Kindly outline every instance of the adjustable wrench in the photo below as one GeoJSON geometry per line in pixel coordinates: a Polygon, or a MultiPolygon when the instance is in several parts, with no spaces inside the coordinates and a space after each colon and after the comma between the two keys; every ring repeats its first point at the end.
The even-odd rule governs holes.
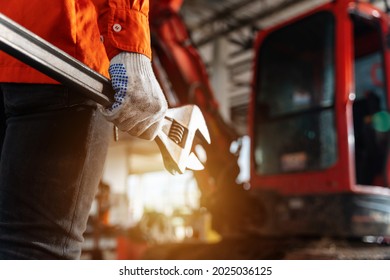
{"type": "MultiPolygon", "coordinates": [[[[65,85],[78,91],[84,94],[89,98],[106,107],[110,106],[113,102],[114,93],[109,80],[46,41],[21,26],[0,13],[0,49],[65,85]]],[[[157,143],[162,155],[165,168],[172,174],[178,173],[182,174],[186,169],[197,170],[203,169],[203,165],[192,151],[192,148],[195,138],[200,136],[200,140],[210,143],[210,136],[203,116],[199,108],[195,105],[187,105],[182,107],[174,108],[168,110],[164,119],[162,129],[158,134],[155,140],[157,143]]]]}
{"type": "Polygon", "coordinates": [[[164,119],[162,129],[155,139],[160,149],[164,162],[165,168],[173,174],[178,173],[182,174],[186,169],[197,170],[203,169],[203,166],[196,155],[191,151],[195,137],[208,143],[210,143],[210,136],[203,116],[199,108],[195,105],[188,105],[180,107],[169,109],[164,119]]]}

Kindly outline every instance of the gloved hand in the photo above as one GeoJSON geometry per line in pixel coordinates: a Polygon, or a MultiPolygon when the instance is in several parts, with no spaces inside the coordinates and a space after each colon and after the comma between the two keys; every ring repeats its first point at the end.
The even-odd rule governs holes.
{"type": "Polygon", "coordinates": [[[115,101],[110,108],[103,109],[102,112],[106,119],[112,122],[121,130],[127,132],[131,135],[148,140],[153,140],[161,127],[167,108],[167,102],[153,71],[150,59],[142,54],[136,53],[122,52],[111,59],[109,70],[113,87],[115,92],[115,101]]]}

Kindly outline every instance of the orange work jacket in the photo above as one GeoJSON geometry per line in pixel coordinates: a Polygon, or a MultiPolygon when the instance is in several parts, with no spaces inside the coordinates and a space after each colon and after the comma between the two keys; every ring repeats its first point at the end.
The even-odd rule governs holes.
{"type": "MultiPolygon", "coordinates": [[[[38,0],[19,0],[15,1],[1,1],[0,12],[85,64],[95,70],[106,76],[110,59],[121,51],[138,52],[151,58],[150,34],[148,18],[149,10],[149,0],[50,0],[46,1],[38,0]]],[[[35,83],[58,83],[45,75],[0,51],[0,82],[35,83]]]]}

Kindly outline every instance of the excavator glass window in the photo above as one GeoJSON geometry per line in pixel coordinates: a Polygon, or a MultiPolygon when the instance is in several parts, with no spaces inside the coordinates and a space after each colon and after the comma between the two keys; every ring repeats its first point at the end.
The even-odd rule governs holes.
{"type": "Polygon", "coordinates": [[[254,154],[256,170],[259,174],[274,174],[318,170],[328,168],[336,162],[337,156],[336,133],[334,115],[334,95],[335,89],[334,66],[334,35],[335,23],[334,16],[328,12],[320,12],[275,31],[267,36],[260,47],[256,93],[254,154]]]}
{"type": "Polygon", "coordinates": [[[357,14],[351,16],[354,29],[354,68],[355,92],[356,96],[353,106],[353,118],[355,142],[355,153],[356,183],[362,185],[374,185],[383,186],[387,185],[385,177],[385,167],[387,152],[387,137],[390,125],[385,87],[384,70],[384,42],[379,20],[375,18],[364,17],[357,14]]]}

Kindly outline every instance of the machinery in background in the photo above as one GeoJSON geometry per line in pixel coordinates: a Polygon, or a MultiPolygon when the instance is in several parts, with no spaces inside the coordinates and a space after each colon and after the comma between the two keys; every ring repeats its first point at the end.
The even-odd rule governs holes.
{"type": "Polygon", "coordinates": [[[349,0],[332,1],[260,33],[256,40],[255,49],[256,54],[250,130],[253,142],[251,156],[251,180],[252,192],[256,192],[268,214],[266,224],[259,226],[259,232],[268,235],[297,235],[354,237],[390,235],[390,205],[388,141],[390,127],[388,79],[390,66],[389,39],[389,16],[369,3],[349,0]]]}
{"type": "Polygon", "coordinates": [[[387,14],[370,4],[352,0],[331,1],[270,28],[260,31],[256,40],[252,97],[250,106],[251,168],[250,190],[246,190],[235,182],[238,174],[237,154],[230,153],[230,145],[240,137],[221,117],[209,83],[205,67],[178,13],[182,1],[161,1],[156,5],[151,5],[151,26],[154,54],[154,66],[171,106],[193,103],[201,107],[210,131],[212,144],[204,148],[207,155],[204,171],[194,172],[202,193],[202,203],[212,214],[214,226],[222,236],[257,234],[268,236],[330,236],[345,237],[390,236],[390,203],[388,145],[388,136],[390,128],[388,79],[390,66],[389,39],[389,18],[387,14]]]}

